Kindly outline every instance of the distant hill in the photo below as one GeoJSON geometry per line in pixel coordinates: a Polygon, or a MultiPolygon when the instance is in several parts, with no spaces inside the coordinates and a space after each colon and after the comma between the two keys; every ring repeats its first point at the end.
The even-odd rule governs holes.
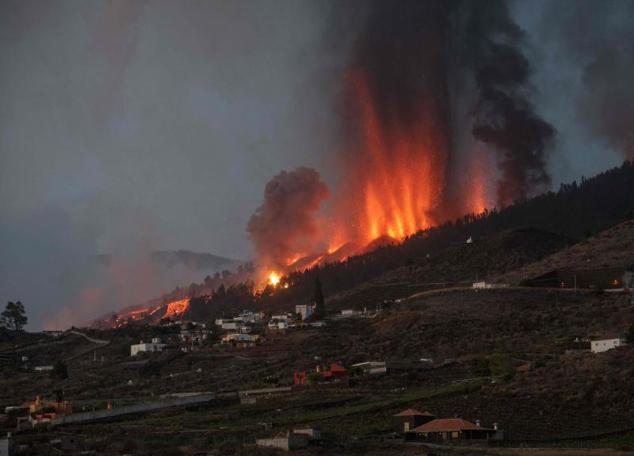
{"type": "Polygon", "coordinates": [[[232,269],[238,266],[240,262],[236,260],[208,253],[200,253],[187,250],[179,250],[175,251],[155,251],[150,254],[150,258],[155,262],[170,268],[180,265],[185,266],[192,270],[219,271],[226,269],[232,269]]]}
{"type": "MultiPolygon", "coordinates": [[[[241,261],[204,252],[195,252],[187,250],[178,250],[174,251],[168,250],[151,252],[149,255],[151,261],[163,267],[172,268],[182,266],[191,271],[206,271],[211,273],[228,269],[233,269],[239,265],[241,261]]],[[[107,266],[111,264],[112,259],[112,255],[106,254],[98,254],[96,258],[97,263],[102,266],[107,266]]]]}

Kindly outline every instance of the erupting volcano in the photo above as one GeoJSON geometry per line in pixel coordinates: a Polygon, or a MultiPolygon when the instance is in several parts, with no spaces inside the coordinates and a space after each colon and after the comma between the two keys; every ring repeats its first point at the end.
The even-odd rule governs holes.
{"type": "Polygon", "coordinates": [[[249,222],[249,234],[255,244],[259,264],[265,269],[280,272],[291,269],[304,269],[326,261],[336,261],[387,242],[396,242],[419,231],[468,213],[481,213],[488,207],[501,207],[525,198],[548,185],[550,180],[545,168],[548,147],[554,135],[552,127],[534,114],[530,100],[530,66],[522,51],[523,33],[512,20],[504,2],[493,0],[484,4],[465,1],[404,1],[396,8],[389,2],[365,2],[362,10],[343,11],[363,22],[354,41],[349,64],[341,80],[344,85],[341,114],[342,136],[339,157],[341,181],[327,208],[320,208],[321,202],[330,196],[317,171],[302,168],[276,176],[267,186],[264,203],[249,222]]]}
{"type": "MultiPolygon", "coordinates": [[[[400,239],[437,223],[437,207],[441,203],[447,162],[447,152],[432,118],[422,115],[417,126],[395,124],[391,129],[381,122],[374,97],[370,90],[365,75],[362,71],[353,71],[349,81],[351,98],[350,105],[355,117],[357,137],[349,146],[346,168],[349,173],[346,193],[350,196],[345,200],[343,211],[355,215],[355,224],[344,226],[346,239],[361,243],[368,243],[382,236],[400,239]]],[[[420,100],[421,110],[424,115],[424,100],[420,100]]]]}

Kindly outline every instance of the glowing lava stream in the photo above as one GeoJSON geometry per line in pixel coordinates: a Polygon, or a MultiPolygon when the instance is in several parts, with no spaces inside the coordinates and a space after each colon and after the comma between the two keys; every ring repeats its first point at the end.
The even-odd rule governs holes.
{"type": "Polygon", "coordinates": [[[274,271],[269,273],[268,280],[269,284],[275,287],[279,284],[281,279],[281,275],[274,271]]]}

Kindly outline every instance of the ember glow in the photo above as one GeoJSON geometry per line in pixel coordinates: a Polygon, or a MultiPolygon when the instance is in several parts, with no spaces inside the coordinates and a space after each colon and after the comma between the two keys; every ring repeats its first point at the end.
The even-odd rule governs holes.
{"type": "Polygon", "coordinates": [[[189,299],[180,300],[171,302],[168,305],[163,318],[179,317],[184,314],[187,310],[189,306],[189,299]]]}
{"type": "Polygon", "coordinates": [[[281,277],[277,272],[270,272],[268,276],[268,282],[271,286],[275,287],[280,283],[281,277]]]}

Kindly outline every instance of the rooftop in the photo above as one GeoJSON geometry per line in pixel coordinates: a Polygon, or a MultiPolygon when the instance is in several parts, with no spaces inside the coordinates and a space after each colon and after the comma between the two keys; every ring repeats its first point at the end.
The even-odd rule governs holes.
{"type": "Polygon", "coordinates": [[[482,427],[461,418],[447,418],[445,419],[435,419],[413,429],[412,432],[446,432],[472,430],[494,430],[491,428],[482,427]]]}

